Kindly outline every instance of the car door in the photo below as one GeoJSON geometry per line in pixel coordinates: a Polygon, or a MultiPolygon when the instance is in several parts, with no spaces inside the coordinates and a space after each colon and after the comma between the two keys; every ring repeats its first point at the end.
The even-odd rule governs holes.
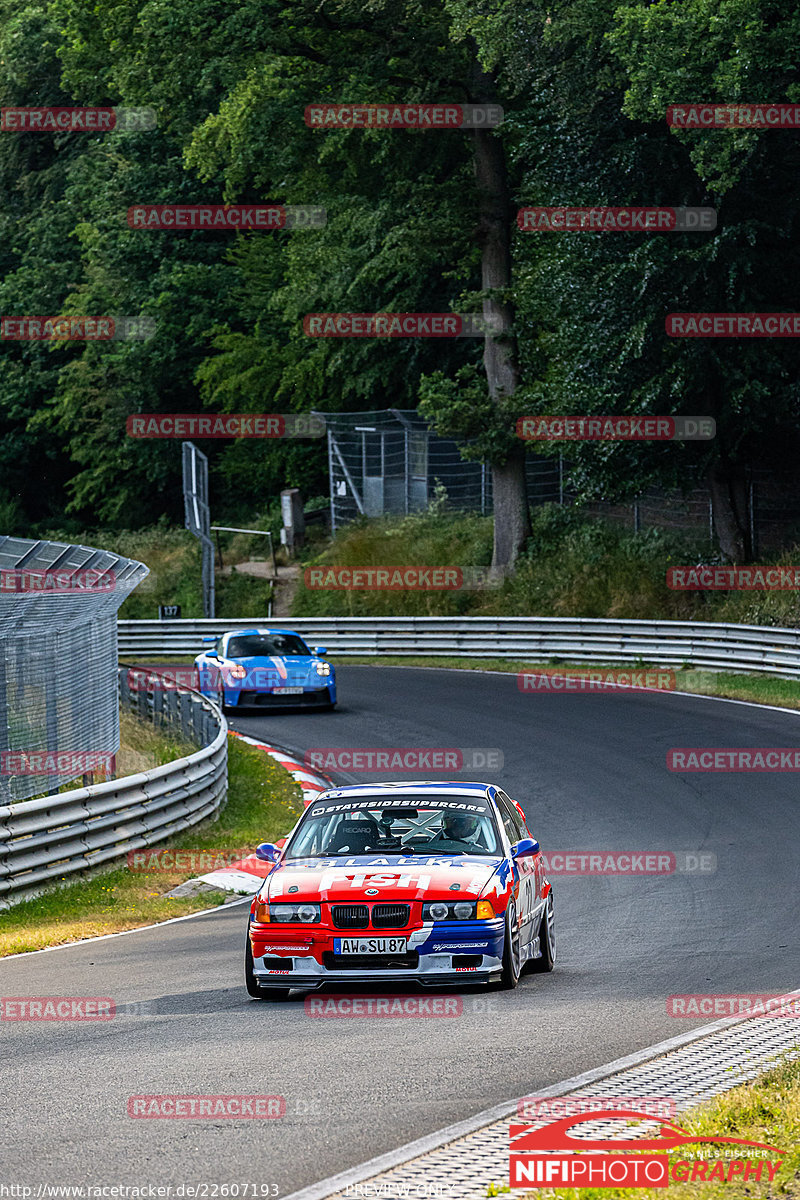
{"type": "Polygon", "coordinates": [[[206,676],[210,684],[210,690],[221,703],[223,692],[223,675],[221,669],[221,661],[223,657],[223,650],[226,640],[226,635],[222,634],[212,646],[217,657],[205,658],[203,665],[206,676]]]}
{"type": "MultiPolygon", "coordinates": [[[[521,943],[523,947],[528,946],[539,925],[535,920],[539,906],[538,875],[540,855],[523,858],[515,861],[519,874],[519,895],[518,904],[520,923],[521,943]]],[[[507,835],[512,845],[526,838],[531,837],[520,809],[504,792],[498,790],[497,797],[507,835]]]]}

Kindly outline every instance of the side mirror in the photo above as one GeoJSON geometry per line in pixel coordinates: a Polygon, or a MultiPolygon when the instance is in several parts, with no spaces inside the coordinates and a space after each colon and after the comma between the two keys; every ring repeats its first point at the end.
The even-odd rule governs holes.
{"type": "Polygon", "coordinates": [[[327,653],[327,647],[323,646],[313,646],[312,649],[313,653],[317,655],[323,655],[327,653]]]}
{"type": "Polygon", "coordinates": [[[256,848],[255,854],[257,859],[267,862],[275,863],[279,860],[281,852],[275,844],[263,843],[256,848]]]}
{"type": "Polygon", "coordinates": [[[538,841],[528,838],[523,838],[511,847],[511,854],[513,859],[518,859],[533,856],[541,851],[538,841]]]}
{"type": "Polygon", "coordinates": [[[211,635],[202,637],[202,642],[205,644],[216,642],[217,638],[215,635],[211,635]]]}

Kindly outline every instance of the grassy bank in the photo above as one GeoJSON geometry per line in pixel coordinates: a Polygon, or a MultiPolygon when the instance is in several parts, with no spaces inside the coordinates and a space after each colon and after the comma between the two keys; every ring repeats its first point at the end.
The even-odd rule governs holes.
{"type": "MultiPolygon", "coordinates": [[[[795,627],[800,624],[800,595],[796,592],[676,592],[666,587],[667,567],[720,561],[703,537],[654,528],[635,533],[608,520],[589,516],[579,508],[545,505],[532,509],[532,534],[511,576],[497,586],[447,591],[368,591],[308,589],[301,578],[292,606],[293,616],[472,615],[503,616],[529,615],[692,620],[795,627]]],[[[360,520],[345,526],[331,539],[320,525],[309,525],[300,565],[365,567],[417,565],[487,568],[492,558],[493,518],[449,510],[434,503],[428,511],[395,518],[360,520]]],[[[187,531],[163,525],[136,531],[48,531],[49,536],[99,546],[147,563],[151,573],[120,608],[121,618],[155,618],[160,604],[180,604],[183,618],[202,617],[199,546],[187,531]]],[[[225,574],[217,567],[217,614],[230,620],[267,615],[270,596],[270,581],[237,572],[237,563],[269,559],[267,539],[252,534],[221,534],[225,574]]],[[[271,529],[278,563],[289,561],[279,544],[280,508],[273,503],[246,523],[254,529],[271,529]]],[[[789,566],[800,560],[800,546],[792,546],[768,565],[789,566]]],[[[325,499],[316,497],[309,505],[322,509],[325,499]]]]}
{"type": "MultiPolygon", "coordinates": [[[[770,1185],[766,1169],[762,1170],[762,1181],[734,1179],[730,1182],[669,1182],[669,1194],[683,1200],[769,1200],[779,1197],[800,1197],[800,1060],[782,1062],[770,1071],[717,1097],[714,1101],[681,1115],[676,1123],[698,1136],[729,1136],[766,1143],[784,1151],[781,1167],[770,1185]]],[[[513,1194],[521,1200],[609,1200],[628,1200],[633,1189],[550,1189],[524,1190],[515,1188],[513,1194]]],[[[657,1200],[665,1194],[663,1189],[637,1189],[634,1193],[638,1200],[657,1200]]],[[[487,1197],[510,1191],[507,1183],[487,1186],[487,1197]]],[[[689,1159],[693,1149],[687,1146],[684,1151],[670,1153],[670,1162],[689,1159]]]]}
{"type": "MultiPolygon", "coordinates": [[[[346,616],[421,615],[565,616],[722,621],[748,624],[796,626],[800,623],[800,600],[796,592],[677,592],[666,588],[667,567],[716,561],[705,540],[654,528],[637,534],[604,520],[588,517],[578,509],[547,505],[532,510],[532,535],[511,576],[499,586],[471,591],[387,591],[311,590],[300,584],[292,611],[295,616],[338,615],[346,616]]],[[[492,518],[432,510],[402,518],[354,522],[340,530],[326,551],[313,559],[314,564],[358,567],[404,565],[487,567],[492,553],[492,518]]],[[[794,546],[774,561],[779,565],[791,565],[800,559],[800,548],[794,546]]]]}
{"type": "MultiPolygon", "coordinates": [[[[220,892],[190,897],[167,898],[166,894],[186,879],[204,873],[206,869],[135,872],[122,865],[22,903],[0,913],[0,957],[133,928],[212,907],[226,898],[220,892]]],[[[289,830],[302,810],[302,793],[286,771],[263,752],[235,738],[229,738],[229,787],[227,804],[215,822],[206,822],[156,847],[211,850],[254,848],[259,842],[273,840],[289,830]]]]}
{"type": "MultiPolygon", "coordinates": [[[[201,559],[199,543],[187,530],[162,523],[145,529],[125,531],[100,529],[79,531],[51,529],[42,534],[52,540],[70,542],[102,548],[145,563],[151,572],[119,609],[122,619],[157,619],[159,605],[180,604],[183,618],[199,618],[203,616],[201,581],[201,559]]],[[[234,619],[262,614],[266,618],[271,592],[269,580],[237,572],[237,564],[252,560],[269,562],[269,541],[265,536],[245,533],[218,534],[223,560],[215,553],[216,613],[220,616],[234,619]]],[[[245,528],[272,532],[277,562],[282,563],[287,559],[279,541],[281,519],[279,502],[275,501],[245,523],[245,528]]],[[[308,526],[309,553],[317,552],[325,537],[323,526],[314,524],[308,526]]],[[[306,512],[326,507],[325,498],[316,497],[306,503],[306,512]]]]}

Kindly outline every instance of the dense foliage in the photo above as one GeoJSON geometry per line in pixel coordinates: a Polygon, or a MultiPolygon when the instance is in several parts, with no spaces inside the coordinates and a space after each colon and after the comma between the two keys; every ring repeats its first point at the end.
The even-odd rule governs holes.
{"type": "MultiPolygon", "coordinates": [[[[722,549],[735,558],[749,553],[741,495],[750,466],[782,470],[797,454],[798,351],[792,339],[670,340],[663,325],[668,311],[792,311],[798,266],[800,130],[670,131],[664,109],[677,100],[780,101],[800,99],[796,51],[800,14],[775,0],[484,0],[292,0],[0,0],[0,100],[3,105],[151,105],[159,124],[152,132],[0,134],[0,314],[141,313],[155,318],[158,332],[147,342],[82,343],[4,342],[0,348],[0,530],[23,533],[58,526],[136,528],[182,517],[178,442],[127,439],[124,419],[133,412],[259,412],[422,407],[439,429],[471,444],[466,451],[503,463],[521,413],[686,413],[714,415],[719,433],[714,443],[582,445],[574,450],[582,496],[624,499],[651,485],[706,480],[713,493],[722,549]],[[520,204],[713,205],[719,213],[715,234],[514,234],[509,291],[519,385],[501,404],[489,400],[480,340],[308,339],[301,326],[307,311],[474,311],[483,301],[474,135],[468,132],[312,130],[303,121],[304,106],[316,101],[471,100],[494,88],[507,116],[498,132],[509,193],[508,229],[520,204]],[[324,230],[259,233],[136,231],[125,223],[130,204],[256,201],[324,205],[329,217],[324,230]]],[[[214,518],[242,521],[291,484],[317,495],[326,491],[323,443],[203,442],[212,462],[214,518]]]]}

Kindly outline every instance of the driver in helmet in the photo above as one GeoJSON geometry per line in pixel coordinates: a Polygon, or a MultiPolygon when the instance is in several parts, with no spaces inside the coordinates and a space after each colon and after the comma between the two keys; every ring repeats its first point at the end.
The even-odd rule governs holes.
{"type": "Polygon", "coordinates": [[[472,843],[478,830],[479,823],[477,818],[468,814],[447,812],[444,816],[442,821],[441,832],[436,840],[456,841],[468,844],[472,843]]]}

